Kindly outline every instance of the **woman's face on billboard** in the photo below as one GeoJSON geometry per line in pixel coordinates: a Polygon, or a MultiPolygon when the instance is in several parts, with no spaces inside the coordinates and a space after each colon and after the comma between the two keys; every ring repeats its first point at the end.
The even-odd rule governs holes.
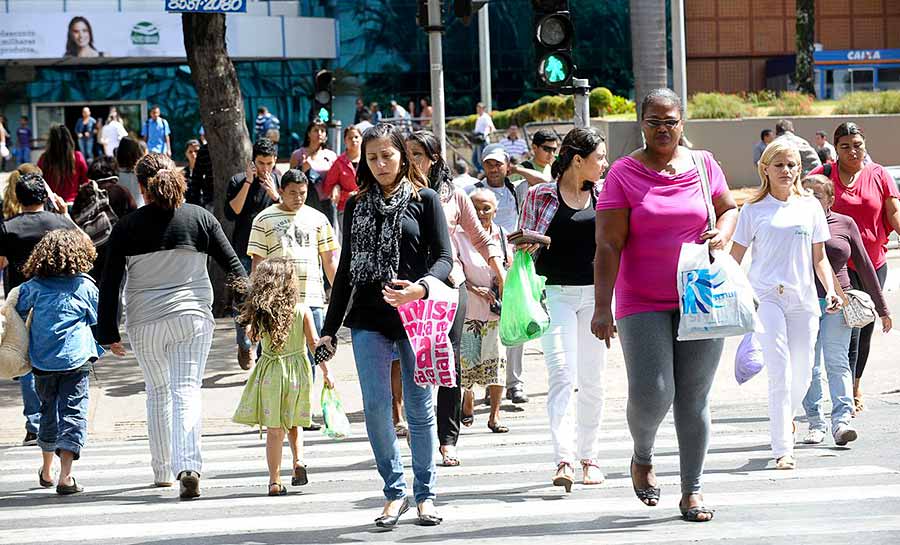
{"type": "Polygon", "coordinates": [[[91,38],[90,31],[85,23],[81,21],[76,21],[71,27],[70,31],[72,39],[79,48],[86,48],[90,46],[91,38]]]}

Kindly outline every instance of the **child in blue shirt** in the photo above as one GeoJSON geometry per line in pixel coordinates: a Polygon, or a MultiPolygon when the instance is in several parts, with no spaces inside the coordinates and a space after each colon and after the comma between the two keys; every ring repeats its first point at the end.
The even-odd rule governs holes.
{"type": "Polygon", "coordinates": [[[86,273],[92,268],[97,254],[90,239],[80,230],[54,230],[47,233],[36,246],[22,271],[30,280],[20,285],[16,310],[24,320],[32,313],[32,320],[29,332],[29,357],[32,365],[36,390],[41,401],[41,417],[37,443],[42,448],[42,465],[39,475],[39,484],[46,489],[53,486],[51,471],[54,452],[60,457],[60,471],[56,492],[62,496],[84,491],[71,474],[72,462],[78,460],[86,439],[90,370],[103,351],[95,341],[90,328],[97,320],[98,287],[86,273]]]}

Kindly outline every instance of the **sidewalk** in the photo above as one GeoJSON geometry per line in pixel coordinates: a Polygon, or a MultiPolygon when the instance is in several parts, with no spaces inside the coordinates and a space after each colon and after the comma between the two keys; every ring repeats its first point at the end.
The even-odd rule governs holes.
{"type": "MultiPolygon", "coordinates": [[[[123,359],[109,354],[96,365],[96,379],[92,379],[89,428],[89,441],[146,437],[144,379],[131,353],[123,359]]],[[[247,427],[231,423],[231,417],[241,395],[248,373],[237,366],[233,325],[230,319],[219,319],[217,323],[203,385],[204,433],[246,431],[247,427]]],[[[874,333],[870,359],[863,382],[863,388],[867,396],[881,395],[900,403],[900,375],[897,371],[896,354],[900,353],[900,331],[887,334],[874,333]]],[[[734,353],[740,339],[732,338],[727,341],[712,393],[712,410],[724,405],[742,405],[756,411],[767,402],[767,378],[762,374],[741,387],[737,385],[733,373],[734,353]]],[[[344,406],[353,421],[362,421],[362,402],[348,335],[342,333],[337,354],[332,363],[332,368],[344,406]]],[[[24,435],[24,422],[18,382],[2,381],[0,385],[0,446],[19,443],[24,435]]],[[[532,404],[544,405],[547,388],[546,370],[538,341],[527,345],[525,364],[525,385],[532,404]]],[[[607,407],[614,410],[623,409],[627,392],[627,386],[620,344],[614,341],[608,357],[606,384],[607,407]]],[[[889,275],[887,298],[897,320],[896,326],[900,326],[900,256],[893,251],[888,266],[899,272],[889,275]]],[[[478,390],[475,399],[480,399],[482,395],[478,390]]],[[[765,417],[765,412],[756,416],[765,417]]]]}

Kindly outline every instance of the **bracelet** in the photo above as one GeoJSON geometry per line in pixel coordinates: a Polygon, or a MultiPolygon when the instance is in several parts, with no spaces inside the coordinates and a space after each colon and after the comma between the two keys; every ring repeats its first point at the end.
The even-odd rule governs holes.
{"type": "Polygon", "coordinates": [[[421,286],[425,289],[425,293],[422,299],[428,299],[429,293],[429,288],[427,282],[424,280],[420,280],[416,283],[421,286]]]}

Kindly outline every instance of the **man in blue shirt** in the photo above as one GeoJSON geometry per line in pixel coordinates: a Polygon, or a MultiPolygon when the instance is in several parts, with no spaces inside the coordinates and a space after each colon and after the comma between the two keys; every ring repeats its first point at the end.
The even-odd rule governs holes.
{"type": "Polygon", "coordinates": [[[149,119],[143,124],[141,135],[146,143],[149,152],[162,153],[170,157],[172,152],[170,137],[171,133],[167,120],[161,117],[159,106],[153,105],[149,112],[149,119]]]}
{"type": "Polygon", "coordinates": [[[258,108],[258,114],[255,121],[255,130],[254,141],[257,141],[261,138],[268,138],[267,134],[269,130],[280,130],[280,120],[268,111],[267,106],[262,106],[258,108]]]}
{"type": "Polygon", "coordinates": [[[27,116],[22,116],[20,120],[20,125],[16,131],[16,137],[15,158],[18,165],[30,162],[32,134],[32,130],[28,125],[29,120],[27,116]]]}
{"type": "Polygon", "coordinates": [[[82,117],[75,123],[75,131],[78,141],[79,149],[84,156],[86,161],[90,162],[93,158],[93,151],[96,134],[96,128],[97,122],[95,118],[91,117],[91,113],[90,108],[84,107],[82,111],[82,117]]]}

